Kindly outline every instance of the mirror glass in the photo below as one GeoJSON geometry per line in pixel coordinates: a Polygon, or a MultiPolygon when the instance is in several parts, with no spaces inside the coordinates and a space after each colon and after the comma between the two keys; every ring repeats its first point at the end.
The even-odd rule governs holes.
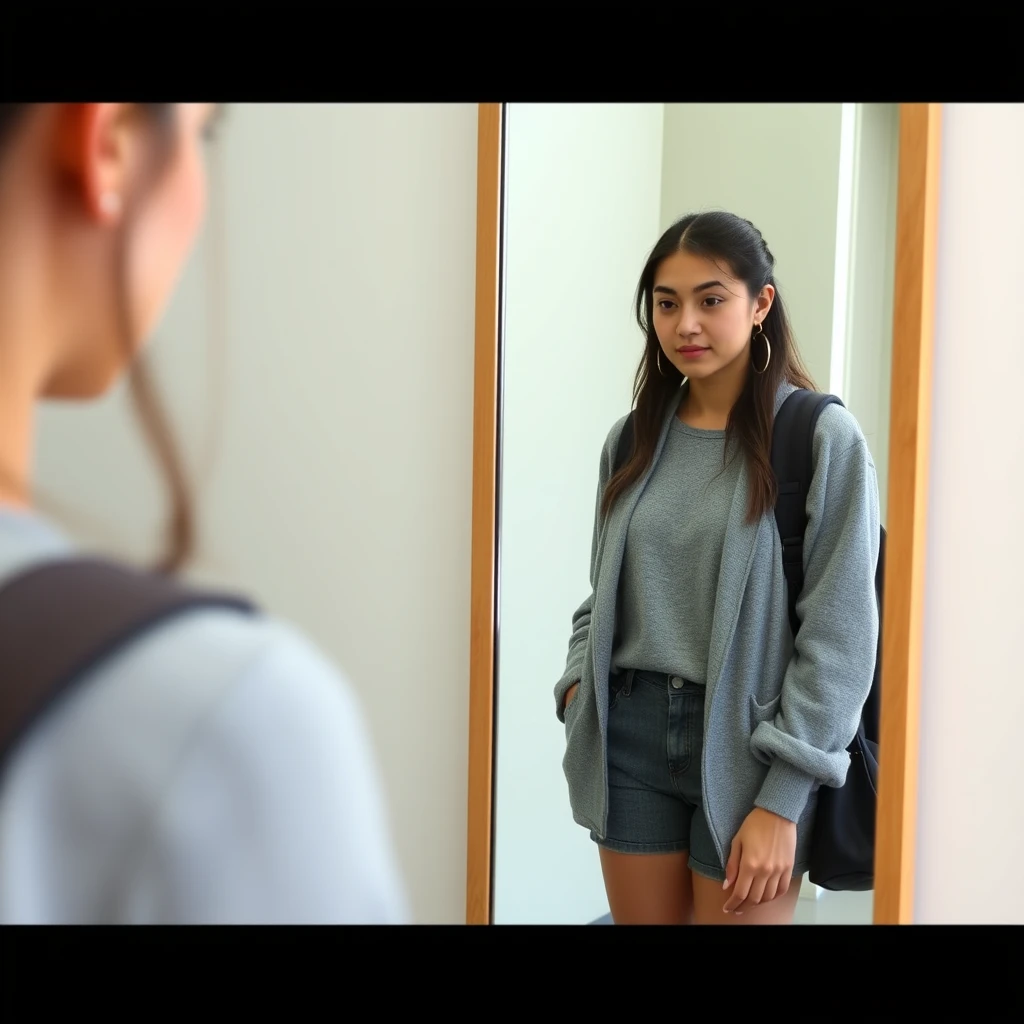
{"type": "MultiPolygon", "coordinates": [[[[645,345],[634,315],[634,294],[647,256],[664,229],[686,213],[722,208],[749,219],[760,229],[771,251],[800,353],[818,389],[838,395],[858,420],[876,463],[882,521],[885,525],[899,109],[893,104],[507,104],[503,172],[499,442],[498,610],[493,889],[494,923],[609,923],[609,907],[596,846],[587,829],[574,822],[562,762],[566,747],[565,727],[556,719],[553,690],[565,667],[574,613],[590,591],[590,562],[599,458],[608,431],[631,408],[633,381],[645,345]]],[[[871,893],[826,893],[804,880],[793,923],[870,923],[871,893]]]]}

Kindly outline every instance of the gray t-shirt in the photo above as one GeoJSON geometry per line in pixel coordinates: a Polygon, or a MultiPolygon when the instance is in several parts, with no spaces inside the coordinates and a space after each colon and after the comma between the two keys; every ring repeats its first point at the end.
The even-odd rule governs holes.
{"type": "Polygon", "coordinates": [[[737,443],[730,444],[729,461],[725,462],[726,432],[692,428],[674,418],[662,454],[636,506],[628,528],[619,593],[618,644],[612,656],[615,670],[636,669],[678,675],[694,683],[706,684],[708,654],[726,525],[743,458],[737,443]]]}

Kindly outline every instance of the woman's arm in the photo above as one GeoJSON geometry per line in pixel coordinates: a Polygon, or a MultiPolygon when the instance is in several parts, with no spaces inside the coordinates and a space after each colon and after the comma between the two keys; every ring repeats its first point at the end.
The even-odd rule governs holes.
{"type": "Polygon", "coordinates": [[[607,483],[613,474],[615,454],[622,429],[628,417],[624,416],[614,424],[603,445],[599,466],[598,482],[592,533],[592,546],[590,568],[591,591],[572,617],[572,630],[565,670],[555,687],[556,716],[564,723],[565,697],[569,690],[580,681],[590,628],[594,588],[596,584],[595,571],[600,533],[600,505],[607,483]]]}
{"type": "Polygon", "coordinates": [[[860,427],[852,415],[842,407],[832,405],[822,412],[815,435],[815,473],[807,500],[808,523],[804,548],[805,582],[796,606],[801,625],[784,679],[780,707],[773,721],[760,722],[751,739],[751,749],[771,766],[755,804],[793,822],[799,819],[815,782],[837,787],[844,783],[849,764],[847,749],[857,730],[864,702],[870,691],[877,646],[879,622],[875,585],[880,521],[876,471],[860,427]]]}

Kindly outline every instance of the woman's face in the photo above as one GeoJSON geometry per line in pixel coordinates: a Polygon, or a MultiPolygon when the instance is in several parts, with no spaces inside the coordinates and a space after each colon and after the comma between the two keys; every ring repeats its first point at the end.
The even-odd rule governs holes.
{"type": "Polygon", "coordinates": [[[769,284],[757,298],[751,298],[744,283],[735,279],[723,265],[687,252],[680,251],[664,259],[656,270],[653,287],[653,321],[663,356],[690,380],[707,379],[731,366],[745,365],[749,358],[751,336],[755,324],[763,320],[771,305],[775,291],[769,284]]]}
{"type": "Polygon", "coordinates": [[[128,226],[130,234],[127,240],[127,276],[129,301],[133,319],[131,340],[137,348],[147,340],[155,328],[171,298],[199,232],[205,214],[207,190],[203,139],[217,108],[214,104],[175,104],[174,137],[167,154],[166,163],[156,169],[153,184],[144,183],[132,221],[128,226]]]}

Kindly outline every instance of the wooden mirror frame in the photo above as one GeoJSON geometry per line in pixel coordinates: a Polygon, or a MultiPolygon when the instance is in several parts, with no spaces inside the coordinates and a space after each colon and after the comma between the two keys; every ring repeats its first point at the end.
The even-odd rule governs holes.
{"type": "MultiPolygon", "coordinates": [[[[884,603],[880,762],[873,917],[874,924],[907,924],[913,921],[921,669],[932,376],[933,325],[940,160],[941,104],[901,104],[899,110],[899,149],[888,485],[887,559],[884,603]]],[[[480,104],[478,116],[478,158],[472,522],[467,861],[467,924],[489,924],[492,920],[494,751],[497,605],[499,392],[504,125],[505,104],[480,104]]]]}

